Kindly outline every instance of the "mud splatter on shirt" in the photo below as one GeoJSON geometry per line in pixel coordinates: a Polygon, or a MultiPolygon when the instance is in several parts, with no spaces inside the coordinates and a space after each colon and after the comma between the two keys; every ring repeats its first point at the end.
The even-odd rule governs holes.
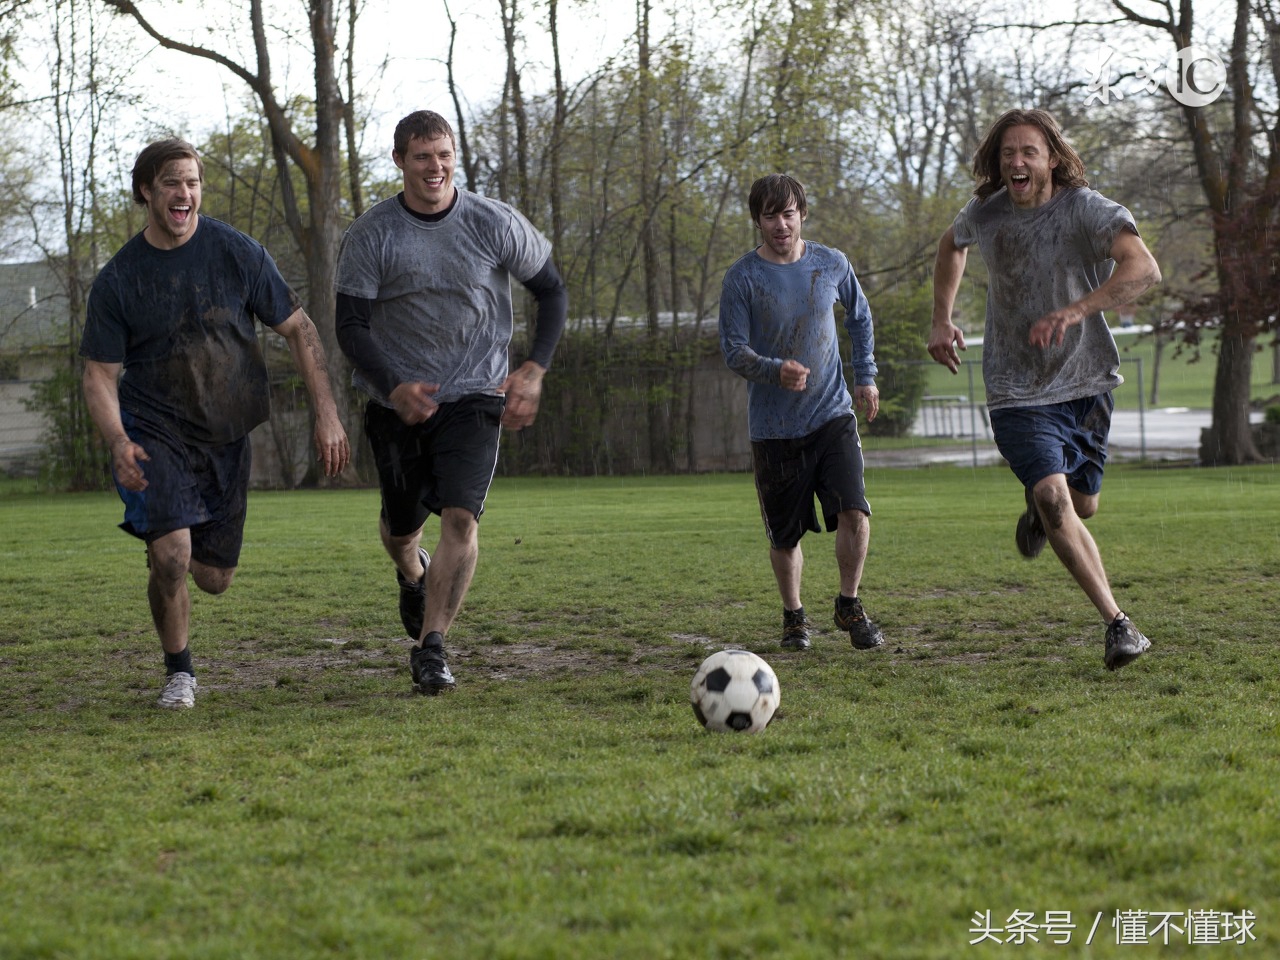
{"type": "Polygon", "coordinates": [[[141,419],[166,423],[187,442],[226,443],[240,438],[269,417],[269,389],[266,369],[257,339],[256,319],[271,327],[285,321],[301,304],[261,244],[224,223],[202,215],[191,240],[172,250],[157,250],[139,234],[126,243],[99,273],[91,290],[80,355],[99,362],[124,364],[118,392],[122,409],[141,419]]]}
{"type": "Polygon", "coordinates": [[[1028,212],[1016,208],[1003,188],[985,200],[974,198],[960,211],[952,226],[955,244],[962,248],[977,244],[990,278],[987,301],[983,348],[983,372],[989,409],[1057,403],[1103,393],[1121,384],[1118,350],[1101,311],[1068,330],[1062,346],[1035,347],[1028,340],[1031,326],[1044,315],[1073,302],[1104,283],[1114,267],[1110,255],[1113,240],[1122,229],[1138,233],[1133,217],[1125,207],[1086,187],[1059,190],[1048,202],[1028,212]]]}
{"type": "Polygon", "coordinates": [[[834,307],[839,302],[845,309],[844,324],[851,341],[851,362],[857,384],[872,384],[876,375],[873,326],[870,308],[847,258],[841,251],[807,240],[802,257],[792,264],[774,264],[753,251],[739,258],[727,271],[722,286],[719,322],[722,352],[730,369],[748,381],[748,421],[751,440],[799,438],[852,411],[852,399],[844,378],[834,307]],[[780,384],[780,369],[785,359],[795,359],[811,370],[804,392],[787,391],[780,384]]]}

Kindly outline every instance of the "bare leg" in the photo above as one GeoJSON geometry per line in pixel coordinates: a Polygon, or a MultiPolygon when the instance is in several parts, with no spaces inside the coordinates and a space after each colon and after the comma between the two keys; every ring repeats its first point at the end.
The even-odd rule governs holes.
{"type": "Polygon", "coordinates": [[[189,640],[190,596],[186,579],[189,571],[198,588],[214,596],[228,590],[237,569],[213,567],[192,559],[190,530],[183,529],[164,535],[148,545],[150,573],[148,584],[148,598],[153,620],[164,651],[173,654],[179,653],[187,647],[189,640]]]}
{"type": "Polygon", "coordinates": [[[870,528],[870,518],[859,509],[843,510],[838,516],[835,548],[840,577],[840,593],[848,597],[857,597],[869,544],[870,528]]]}
{"type": "Polygon", "coordinates": [[[1057,556],[1100,613],[1105,623],[1110,624],[1120,612],[1112,593],[1098,547],[1081,519],[1093,516],[1097,508],[1098,496],[1082,494],[1069,488],[1064,475],[1054,474],[1041,480],[1035,485],[1033,493],[1049,542],[1057,556]]]}
{"type": "Polygon", "coordinates": [[[798,543],[790,549],[770,547],[770,560],[784,608],[788,610],[797,610],[801,608],[801,585],[803,566],[803,555],[801,547],[798,543]]]}
{"type": "Polygon", "coordinates": [[[423,531],[422,527],[410,535],[402,537],[393,537],[390,533],[385,520],[380,517],[379,532],[384,548],[406,581],[415,583],[421,579],[424,571],[418,551],[423,531]]]}
{"type": "Polygon", "coordinates": [[[148,598],[152,617],[164,652],[174,654],[180,653],[187,647],[189,639],[190,596],[187,585],[191,547],[189,530],[183,529],[167,534],[148,544],[149,567],[148,598]]]}
{"type": "Polygon", "coordinates": [[[441,535],[428,570],[426,611],[423,636],[431,632],[447,633],[460,610],[475,572],[478,555],[478,522],[468,509],[460,508],[445,508],[441,517],[441,535]]]}

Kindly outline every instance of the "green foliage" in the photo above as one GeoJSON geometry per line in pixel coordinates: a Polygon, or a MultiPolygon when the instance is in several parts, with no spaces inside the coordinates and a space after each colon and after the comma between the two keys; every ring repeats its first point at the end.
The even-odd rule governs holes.
{"type": "MultiPolygon", "coordinates": [[[[497,481],[485,513],[478,578],[448,641],[459,692],[438,700],[411,696],[390,565],[376,539],[376,491],[253,494],[241,572],[227,595],[193,597],[193,647],[203,693],[194,712],[172,715],[152,707],[163,671],[146,604],[141,545],[113,528],[121,507],[112,495],[21,497],[0,531],[0,956],[126,958],[558,958],[730,958],[943,960],[997,949],[968,946],[975,913],[1072,911],[1072,946],[1026,942],[1005,951],[1022,958],[1147,955],[1114,942],[1115,911],[1221,910],[1258,917],[1242,957],[1280,953],[1280,806],[1274,651],[1280,500],[1276,469],[1161,470],[1109,468],[1102,512],[1091,522],[1123,604],[1156,645],[1146,658],[1114,674],[1102,668],[1102,625],[1060,564],[1016,556],[1011,530],[1022,496],[1005,468],[870,471],[876,518],[862,596],[889,638],[884,651],[855,653],[823,613],[839,582],[827,535],[806,538],[805,598],[815,620],[828,625],[805,655],[776,649],[780,613],[750,476],[497,481]],[[707,653],[730,645],[757,650],[776,668],[783,692],[778,718],[758,737],[705,734],[688,708],[688,680],[707,653]],[[1090,951],[1082,944],[1097,913],[1103,921],[1090,951]],[[68,566],[79,569],[76,592],[65,589],[68,566]]],[[[1148,948],[1164,958],[1233,952],[1175,942],[1148,948]]]]}
{"type": "Polygon", "coordinates": [[[928,359],[925,349],[930,325],[932,294],[930,286],[922,284],[911,287],[901,286],[879,292],[871,302],[875,333],[875,353],[878,370],[877,383],[880,393],[880,412],[874,421],[860,423],[860,429],[872,436],[902,437],[910,432],[926,388],[928,372],[919,362],[928,359]]]}
{"type": "Polygon", "coordinates": [[[1272,405],[1267,407],[1264,414],[1264,422],[1271,424],[1280,424],[1280,404],[1272,405]]]}
{"type": "Polygon", "coordinates": [[[684,330],[677,339],[668,331],[656,338],[641,330],[627,329],[602,339],[587,332],[567,332],[558,347],[556,358],[544,381],[542,406],[536,424],[516,434],[505,434],[500,452],[499,471],[509,476],[533,473],[567,475],[634,474],[685,470],[690,413],[696,376],[707,365],[722,367],[717,339],[708,335],[698,336],[684,330]]]}
{"type": "Polygon", "coordinates": [[[48,379],[34,384],[31,398],[23,400],[26,408],[41,415],[47,425],[41,457],[41,484],[51,489],[77,491],[104,490],[113,487],[110,472],[106,467],[107,457],[88,411],[81,387],[81,366],[78,359],[73,366],[61,367],[48,379]]]}

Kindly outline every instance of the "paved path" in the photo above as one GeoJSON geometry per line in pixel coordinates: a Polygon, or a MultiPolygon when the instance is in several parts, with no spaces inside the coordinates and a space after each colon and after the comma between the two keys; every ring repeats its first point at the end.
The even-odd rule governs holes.
{"type": "MultiPolygon", "coordinates": [[[[1197,460],[1200,441],[1200,430],[1211,425],[1211,411],[1172,407],[1147,410],[1140,416],[1137,410],[1118,410],[1113,414],[1110,438],[1110,459],[1118,461],[1143,459],[1169,461],[1197,460]]],[[[864,437],[864,457],[869,466],[907,467],[934,464],[984,465],[1001,462],[1001,458],[988,434],[977,439],[976,450],[971,436],[958,436],[947,446],[929,445],[906,449],[877,450],[875,437],[864,437]]],[[[915,429],[918,434],[928,433],[921,420],[915,429]]],[[[1261,414],[1255,413],[1252,417],[1256,423],[1261,420],[1261,414]]],[[[984,421],[980,415],[977,419],[980,428],[984,421]]],[[[968,417],[959,419],[967,425],[968,417]]]]}

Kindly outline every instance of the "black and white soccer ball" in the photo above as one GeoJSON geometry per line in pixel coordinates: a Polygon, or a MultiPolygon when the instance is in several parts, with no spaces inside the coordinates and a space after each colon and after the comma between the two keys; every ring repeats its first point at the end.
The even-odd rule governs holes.
{"type": "Polygon", "coordinates": [[[772,719],[780,701],[780,688],[776,675],[767,662],[750,651],[730,649],[714,653],[701,664],[692,681],[690,695],[693,712],[705,728],[716,731],[757,733],[764,730],[772,719]]]}

